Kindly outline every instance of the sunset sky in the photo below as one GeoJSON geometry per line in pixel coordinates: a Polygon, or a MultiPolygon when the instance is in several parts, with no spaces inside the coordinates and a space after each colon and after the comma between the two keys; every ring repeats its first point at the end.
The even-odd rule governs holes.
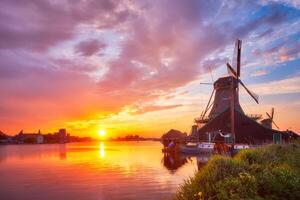
{"type": "Polygon", "coordinates": [[[43,133],[52,132],[64,127],[73,135],[86,136],[96,136],[99,130],[106,130],[107,134],[112,137],[136,134],[148,137],[160,137],[162,133],[172,128],[189,132],[194,118],[200,115],[206,104],[212,90],[212,86],[198,84],[202,82],[212,82],[210,68],[214,79],[227,74],[226,61],[231,63],[235,39],[239,38],[243,40],[241,78],[249,88],[261,97],[258,105],[241,89],[240,102],[245,112],[264,114],[275,107],[274,120],[282,130],[291,129],[300,133],[300,1],[296,0],[223,1],[175,0],[126,0],[122,1],[104,0],[0,0],[0,130],[11,135],[17,134],[22,128],[26,132],[37,132],[39,128],[43,133]]]}

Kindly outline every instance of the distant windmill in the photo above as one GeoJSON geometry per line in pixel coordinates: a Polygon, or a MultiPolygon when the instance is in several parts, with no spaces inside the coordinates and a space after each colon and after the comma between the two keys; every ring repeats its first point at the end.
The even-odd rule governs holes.
{"type": "Polygon", "coordinates": [[[270,122],[271,121],[270,125],[271,123],[271,129],[272,127],[272,122],[277,128],[278,130],[279,128],[276,124],[273,119],[274,117],[274,108],[272,108],[271,111],[271,116],[270,114],[266,112],[267,116],[269,117],[270,122]]]}

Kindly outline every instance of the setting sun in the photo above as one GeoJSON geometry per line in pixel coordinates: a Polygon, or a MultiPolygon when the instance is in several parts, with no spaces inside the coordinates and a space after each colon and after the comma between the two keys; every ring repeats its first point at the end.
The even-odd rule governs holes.
{"type": "Polygon", "coordinates": [[[98,134],[100,137],[104,137],[106,134],[105,130],[100,130],[99,129],[98,134]]]}

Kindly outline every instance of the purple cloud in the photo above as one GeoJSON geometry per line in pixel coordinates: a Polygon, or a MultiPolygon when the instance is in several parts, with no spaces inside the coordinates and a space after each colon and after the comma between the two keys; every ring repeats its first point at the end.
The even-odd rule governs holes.
{"type": "Polygon", "coordinates": [[[85,41],[78,43],[75,47],[75,52],[78,53],[83,56],[91,56],[95,54],[106,47],[107,45],[97,40],[93,39],[90,40],[86,41],[85,41]]]}
{"type": "MultiPolygon", "coordinates": [[[[241,2],[229,1],[225,3],[221,1],[204,1],[192,0],[188,1],[176,0],[171,2],[166,0],[156,1],[146,0],[142,1],[82,0],[43,1],[39,0],[26,1],[10,0],[2,0],[0,5],[0,91],[2,95],[0,102],[0,118],[11,123],[23,121],[25,116],[29,119],[43,119],[47,121],[54,121],[58,118],[71,118],[83,116],[87,111],[102,112],[118,112],[125,106],[140,102],[148,103],[154,100],[162,94],[168,94],[207,73],[211,69],[217,68],[228,59],[227,55],[221,54],[228,46],[232,46],[236,36],[251,42],[259,40],[267,40],[266,45],[270,43],[269,34],[274,34],[284,26],[288,27],[291,19],[298,20],[296,10],[291,10],[296,14],[292,15],[286,12],[287,6],[277,3],[263,4],[259,1],[245,1],[241,2]],[[104,49],[113,55],[112,58],[105,57],[102,61],[94,55],[104,49]],[[43,116],[42,112],[37,112],[51,107],[48,116],[43,116]]],[[[290,40],[282,47],[268,47],[266,54],[272,54],[283,48],[282,55],[291,55],[295,57],[299,54],[299,46],[291,45],[294,41],[290,40]]],[[[249,52],[263,53],[259,45],[252,48],[249,52]]],[[[144,112],[166,108],[158,106],[142,110],[144,112]]]]}

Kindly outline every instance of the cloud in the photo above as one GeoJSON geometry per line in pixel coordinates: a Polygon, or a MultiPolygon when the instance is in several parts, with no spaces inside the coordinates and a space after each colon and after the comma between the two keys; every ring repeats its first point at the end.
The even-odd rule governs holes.
{"type": "Polygon", "coordinates": [[[90,24],[92,23],[103,27],[108,25],[113,26],[119,23],[126,18],[124,12],[118,10],[117,4],[110,0],[94,0],[82,1],[80,0],[75,3],[72,1],[67,0],[57,1],[45,1],[35,0],[29,1],[5,0],[0,2],[0,48],[7,49],[15,48],[28,49],[39,51],[43,51],[47,50],[55,45],[73,38],[76,34],[77,28],[82,24],[90,24]]]}
{"type": "MultiPolygon", "coordinates": [[[[275,2],[247,1],[239,2],[205,1],[192,0],[188,1],[176,0],[171,2],[166,0],[154,1],[146,0],[142,1],[84,0],[41,1],[37,0],[28,1],[4,0],[0,2],[0,91],[2,95],[0,102],[0,119],[19,127],[33,121],[40,124],[44,122],[55,123],[65,120],[71,123],[72,119],[90,115],[100,117],[94,113],[106,114],[123,112],[124,108],[140,104],[134,115],[179,107],[180,103],[170,104],[155,104],[156,100],[162,96],[171,97],[177,90],[200,78],[204,74],[226,63],[231,57],[234,40],[239,37],[245,41],[249,50],[243,51],[243,62],[249,65],[259,63],[258,58],[263,58],[271,63],[282,62],[300,57],[297,39],[299,21],[298,10],[286,6],[275,2]],[[283,41],[273,44],[273,38],[283,41]],[[106,51],[101,57],[93,55],[106,51]]],[[[265,86],[259,85],[258,89],[266,93],[265,86]]],[[[264,71],[258,71],[253,75],[262,75],[264,71]]]]}
{"type": "Polygon", "coordinates": [[[165,110],[171,109],[183,106],[180,104],[176,104],[178,105],[163,105],[165,106],[159,105],[152,105],[140,107],[138,107],[132,110],[130,113],[133,114],[137,115],[146,113],[151,112],[165,110]]]}
{"type": "MultiPolygon", "coordinates": [[[[269,2],[273,2],[280,3],[290,6],[300,9],[300,2],[297,0],[269,0],[269,2]]],[[[268,1],[264,0],[261,1],[264,3],[268,3],[268,1]]]]}
{"type": "Polygon", "coordinates": [[[91,56],[103,49],[107,46],[107,45],[97,40],[93,39],[87,41],[83,41],[79,43],[75,46],[75,52],[78,53],[83,56],[91,56]]]}
{"type": "Polygon", "coordinates": [[[281,94],[296,93],[300,93],[300,77],[294,77],[290,78],[277,81],[273,81],[268,83],[258,84],[251,85],[251,88],[253,88],[253,91],[260,95],[270,95],[281,94]]]}
{"type": "Polygon", "coordinates": [[[266,49],[256,49],[252,52],[253,54],[254,55],[261,58],[262,59],[266,60],[266,63],[279,63],[294,59],[298,57],[300,53],[300,48],[298,44],[297,46],[297,41],[291,40],[284,40],[284,41],[273,47],[266,49]]]}
{"type": "Polygon", "coordinates": [[[250,75],[255,77],[259,76],[262,76],[268,74],[268,71],[266,70],[258,70],[256,71],[252,74],[250,75]]]}

